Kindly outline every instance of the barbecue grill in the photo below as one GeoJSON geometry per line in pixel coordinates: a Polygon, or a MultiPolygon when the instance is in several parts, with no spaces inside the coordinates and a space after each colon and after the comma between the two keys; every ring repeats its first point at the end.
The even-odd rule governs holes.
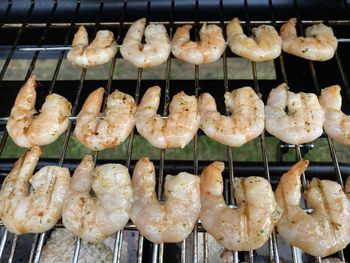
{"type": "MultiPolygon", "coordinates": [[[[36,63],[40,58],[56,59],[52,79],[48,81],[39,81],[37,104],[41,105],[46,95],[53,92],[64,95],[73,104],[71,123],[58,150],[59,158],[44,158],[39,161],[38,168],[47,165],[58,165],[68,167],[72,172],[80,161],[71,159],[66,156],[75,122],[75,117],[88,94],[97,87],[105,86],[108,94],[116,88],[134,96],[137,103],[150,85],[161,85],[162,91],[161,114],[166,117],[170,98],[182,89],[188,94],[198,95],[203,92],[209,92],[215,97],[220,111],[224,114],[223,96],[224,92],[247,85],[251,86],[260,94],[265,102],[271,89],[283,82],[287,82],[293,92],[311,92],[319,94],[321,88],[334,84],[342,85],[343,111],[350,114],[350,88],[347,77],[350,71],[350,63],[348,59],[350,52],[350,17],[348,1],[328,1],[324,0],[300,1],[292,0],[248,1],[153,0],[145,1],[122,1],[56,0],[52,1],[36,0],[26,1],[10,0],[0,2],[0,58],[3,62],[0,73],[0,131],[2,135],[0,145],[0,156],[6,152],[6,145],[9,140],[5,127],[13,102],[22,83],[35,71],[36,63]],[[174,57],[168,59],[161,79],[143,79],[143,72],[148,70],[138,69],[133,79],[119,79],[114,77],[114,72],[122,60],[119,51],[110,64],[107,78],[95,76],[91,79],[86,78],[88,72],[94,69],[80,69],[80,80],[70,80],[60,79],[59,75],[66,59],[66,52],[79,25],[86,25],[91,39],[99,29],[108,29],[114,32],[117,44],[121,45],[124,36],[131,23],[141,17],[146,17],[148,22],[163,22],[171,38],[177,27],[184,24],[194,24],[193,39],[198,39],[198,30],[205,21],[224,27],[235,16],[240,18],[247,34],[251,33],[251,27],[263,24],[270,24],[277,28],[291,17],[297,17],[299,34],[303,34],[305,28],[309,25],[322,22],[332,27],[339,42],[338,50],[330,61],[321,63],[307,61],[284,53],[273,61],[276,72],[276,79],[258,79],[257,63],[251,62],[252,75],[250,79],[230,78],[236,72],[230,72],[228,60],[236,56],[227,48],[219,63],[221,68],[212,68],[222,72],[223,78],[200,79],[200,69],[209,66],[191,66],[194,74],[190,79],[172,78],[174,57]],[[20,57],[31,60],[23,79],[11,80],[6,79],[6,73],[11,67],[11,63],[20,57]]],[[[131,257],[139,262],[189,262],[208,261],[212,243],[199,222],[190,237],[180,244],[152,244],[141,236],[131,221],[124,230],[116,233],[113,254],[113,262],[127,262],[131,257]],[[122,247],[122,242],[126,240],[135,240],[136,246],[135,252],[122,247]]],[[[312,143],[299,146],[288,145],[281,143],[276,151],[280,158],[279,162],[270,162],[271,156],[276,153],[268,151],[267,142],[270,134],[262,134],[258,139],[262,158],[261,162],[236,162],[231,148],[226,147],[225,194],[227,203],[234,205],[232,182],[234,176],[258,175],[267,178],[275,188],[282,173],[290,167],[291,163],[282,161],[285,152],[295,151],[296,159],[301,159],[307,151],[319,151],[312,143]]],[[[0,253],[1,261],[14,262],[26,261],[39,263],[42,249],[50,233],[21,236],[11,234],[2,227],[0,239],[0,253]]],[[[193,160],[167,160],[165,150],[159,150],[159,160],[155,162],[158,174],[157,191],[159,200],[163,198],[163,181],[165,174],[187,171],[198,175],[209,162],[200,158],[199,138],[205,135],[199,131],[193,141],[193,160]]],[[[302,178],[304,188],[312,176],[334,180],[343,185],[343,180],[350,175],[349,159],[339,163],[333,140],[324,134],[322,140],[327,140],[331,161],[312,163],[302,178]]],[[[137,135],[136,129],[128,139],[126,158],[122,160],[113,160],[100,159],[98,151],[93,153],[96,163],[115,162],[125,164],[132,171],[135,161],[133,154],[134,139],[137,135]]],[[[280,262],[281,246],[277,233],[273,232],[267,244],[270,261],[280,262]]],[[[233,261],[256,261],[256,251],[231,253],[233,261]]],[[[17,158],[2,158],[0,162],[0,172],[2,181],[12,167],[17,158]]],[[[334,255],[342,262],[350,259],[349,248],[334,255]]],[[[288,261],[297,262],[300,258],[299,250],[290,246],[291,256],[288,261]]],[[[81,240],[77,238],[74,250],[73,262],[78,262],[81,240]]],[[[60,222],[54,227],[59,228],[63,227],[60,222]]],[[[315,258],[316,262],[321,262],[321,258],[315,258]]]]}

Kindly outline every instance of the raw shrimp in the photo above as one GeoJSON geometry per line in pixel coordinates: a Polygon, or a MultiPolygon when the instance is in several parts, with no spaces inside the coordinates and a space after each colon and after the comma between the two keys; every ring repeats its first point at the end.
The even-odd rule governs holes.
{"type": "Polygon", "coordinates": [[[118,231],[124,228],[128,221],[131,203],[133,199],[133,191],[131,184],[130,176],[127,168],[119,164],[108,164],[102,165],[94,169],[94,163],[91,156],[85,156],[81,163],[76,169],[72,178],[70,190],[65,200],[63,208],[62,218],[64,226],[74,234],[87,241],[96,243],[101,241],[118,231]],[[91,189],[94,191],[95,197],[90,194],[91,189]]]}
{"type": "Polygon", "coordinates": [[[287,84],[283,83],[276,88],[271,90],[265,109],[265,127],[268,132],[284,142],[297,145],[310,142],[322,135],[323,131],[322,127],[325,120],[324,113],[316,95],[311,93],[295,93],[288,91],[288,87],[287,84]]]}
{"type": "Polygon", "coordinates": [[[182,92],[179,93],[174,96],[169,106],[169,114],[168,118],[164,119],[159,115],[157,115],[157,111],[160,101],[160,93],[161,91],[159,86],[153,86],[146,91],[140,103],[137,108],[135,116],[137,131],[154,146],[160,148],[172,148],[185,147],[192,139],[195,135],[200,125],[200,116],[197,103],[195,96],[189,96],[182,92]]]}
{"type": "Polygon", "coordinates": [[[136,110],[136,104],[132,96],[116,90],[107,97],[107,106],[105,112],[105,117],[103,120],[99,120],[100,113],[104,92],[104,88],[98,88],[89,95],[84,104],[79,114],[78,114],[76,126],[74,133],[78,140],[84,145],[90,149],[95,150],[101,150],[119,145],[128,137],[135,125],[134,115],[136,110]]]}
{"type": "Polygon", "coordinates": [[[227,40],[232,52],[240,56],[248,59],[255,62],[261,62],[275,59],[280,55],[281,51],[282,40],[273,26],[267,25],[261,25],[258,27],[252,29],[252,37],[247,37],[243,32],[242,26],[240,24],[240,20],[237,18],[233,18],[231,22],[227,26],[226,30],[227,34],[227,40]]]}
{"type": "Polygon", "coordinates": [[[225,105],[232,114],[231,116],[225,116],[220,114],[217,110],[215,100],[209,93],[205,93],[200,96],[198,103],[201,116],[201,128],[208,137],[223,144],[233,147],[238,147],[260,135],[264,129],[264,104],[251,87],[244,87],[230,92],[225,92],[225,105]]]}
{"type": "Polygon", "coordinates": [[[151,24],[146,27],[146,19],[142,18],[134,22],[129,29],[123,41],[123,44],[120,51],[123,57],[124,58],[136,66],[136,67],[143,68],[151,67],[159,65],[165,62],[170,54],[171,50],[171,46],[169,38],[166,29],[164,25],[158,24],[151,24]],[[145,39],[146,44],[142,44],[142,39],[144,33],[145,39]]]}
{"type": "Polygon", "coordinates": [[[84,26],[80,26],[77,32],[74,36],[72,45],[72,49],[67,53],[67,58],[73,65],[86,68],[107,63],[115,56],[117,52],[117,48],[113,32],[106,30],[99,30],[96,35],[95,39],[89,45],[88,34],[84,26]]]}
{"type": "Polygon", "coordinates": [[[234,192],[238,207],[237,209],[233,209],[226,205],[225,201],[222,195],[223,191],[223,181],[221,173],[224,171],[224,163],[220,162],[214,162],[203,170],[201,177],[201,213],[200,218],[203,228],[210,234],[224,247],[229,250],[242,251],[247,251],[256,249],[262,246],[267,240],[272,231],[275,224],[280,218],[281,211],[275,201],[274,195],[270,183],[262,177],[251,176],[246,178],[235,178],[233,184],[235,191],[234,192]]]}
{"type": "Polygon", "coordinates": [[[325,25],[321,23],[308,27],[305,31],[305,37],[297,37],[296,26],[297,21],[296,18],[290,18],[288,22],[283,25],[280,30],[280,35],[282,39],[282,50],[286,52],[306,59],[318,61],[325,61],[331,59],[334,55],[337,48],[337,38],[334,36],[332,28],[325,25]]]}
{"type": "Polygon", "coordinates": [[[322,89],[320,98],[319,98],[321,106],[322,106],[325,112],[325,121],[323,127],[326,133],[332,138],[346,145],[350,145],[350,116],[345,115],[341,110],[342,100],[340,93],[341,88],[337,85],[333,85],[324,89],[322,89]]]}
{"type": "Polygon", "coordinates": [[[283,211],[281,219],[277,225],[279,234],[290,244],[298,247],[311,255],[316,256],[325,257],[345,248],[350,241],[350,204],[341,186],[337,183],[332,181],[313,178],[307,189],[303,194],[308,206],[313,210],[310,215],[300,207],[301,187],[300,177],[310,163],[306,160],[297,163],[286,173],[282,176],[276,191],[276,198],[283,211]]]}
{"type": "Polygon", "coordinates": [[[45,166],[33,175],[33,172],[35,168],[41,152],[40,147],[34,146],[27,152],[16,162],[14,167],[5,179],[4,183],[0,192],[0,216],[6,228],[11,232],[16,234],[35,233],[42,233],[52,228],[57,222],[61,216],[64,199],[69,189],[70,179],[69,169],[55,166],[45,166]],[[33,190],[29,190],[30,184],[33,190]]]}
{"type": "Polygon", "coordinates": [[[203,24],[203,25],[199,32],[200,41],[196,42],[190,41],[190,31],[192,27],[191,25],[185,25],[181,27],[177,28],[175,33],[171,42],[173,55],[179,59],[183,60],[189,63],[199,65],[213,62],[219,59],[225,50],[226,46],[225,40],[223,36],[221,28],[215,25],[209,25],[203,24]]]}
{"type": "Polygon", "coordinates": [[[28,80],[21,88],[18,94],[10,115],[6,128],[10,136],[18,146],[28,148],[35,145],[40,146],[49,144],[55,141],[61,134],[65,132],[69,125],[69,118],[71,109],[71,105],[69,101],[63,97],[57,94],[51,94],[47,96],[43,105],[40,111],[40,114],[36,115],[35,105],[36,99],[36,76],[32,75],[28,80]]]}
{"type": "Polygon", "coordinates": [[[192,231],[199,217],[200,209],[200,177],[184,172],[180,173],[176,176],[167,175],[165,181],[165,201],[161,204],[157,199],[155,188],[156,183],[155,176],[155,172],[153,164],[148,158],[143,158],[136,163],[132,179],[132,183],[135,194],[135,200],[132,205],[130,215],[131,219],[138,229],[146,238],[155,243],[176,242],[180,242],[186,238],[192,231]]]}

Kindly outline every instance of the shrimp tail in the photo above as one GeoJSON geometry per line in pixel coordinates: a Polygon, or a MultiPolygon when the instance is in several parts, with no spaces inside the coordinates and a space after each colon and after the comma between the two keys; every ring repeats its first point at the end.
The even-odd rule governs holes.
{"type": "Polygon", "coordinates": [[[287,23],[283,24],[280,30],[280,34],[282,38],[286,38],[292,36],[297,36],[296,27],[297,19],[295,18],[290,18],[287,23]]]}
{"type": "Polygon", "coordinates": [[[84,26],[80,26],[77,32],[75,33],[74,38],[72,43],[72,47],[84,47],[88,45],[88,34],[84,26]]]}
{"type": "Polygon", "coordinates": [[[99,114],[101,107],[103,99],[104,92],[105,92],[104,88],[100,87],[91,93],[86,100],[81,110],[83,112],[89,112],[96,115],[99,114]]]}
{"type": "Polygon", "coordinates": [[[94,169],[94,162],[92,156],[88,155],[86,155],[81,162],[74,172],[71,183],[70,190],[73,191],[82,191],[80,192],[88,191],[91,189],[92,181],[91,175],[94,169]]]}
{"type": "Polygon", "coordinates": [[[223,162],[213,162],[212,164],[204,168],[203,172],[201,176],[201,193],[209,196],[211,195],[215,196],[219,196],[222,194],[223,190],[223,182],[222,173],[224,170],[225,166],[223,162]]]}

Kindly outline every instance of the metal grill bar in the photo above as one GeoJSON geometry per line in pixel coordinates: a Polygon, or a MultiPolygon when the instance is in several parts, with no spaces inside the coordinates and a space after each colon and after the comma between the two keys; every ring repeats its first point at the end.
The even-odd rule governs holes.
{"type": "MultiPolygon", "coordinates": [[[[263,133],[259,136],[260,142],[260,146],[263,160],[265,177],[270,183],[270,177],[268,160],[267,149],[265,138],[265,131],[263,131],[263,133]]],[[[274,229],[270,236],[268,241],[269,247],[270,261],[272,262],[279,263],[279,256],[276,237],[276,233],[274,229]]],[[[257,69],[256,64],[255,62],[251,62],[252,68],[253,80],[254,84],[254,88],[257,94],[261,96],[259,89],[259,83],[257,73],[257,69]]],[[[246,14],[246,23],[249,34],[251,34],[252,33],[250,21],[249,16],[248,4],[247,0],[244,1],[244,2],[246,14]]],[[[251,252],[250,255],[251,260],[253,260],[253,256],[251,252]]],[[[270,4],[271,6],[271,2],[270,0],[270,4]]]]}
{"type": "MultiPolygon", "coordinates": [[[[328,143],[336,174],[338,182],[340,183],[343,188],[343,183],[339,166],[334,147],[332,141],[332,140],[327,134],[327,137],[328,143]]],[[[309,62],[309,66],[313,81],[317,96],[321,94],[318,80],[314,64],[312,61],[307,61],[309,62]]],[[[299,8],[297,0],[294,0],[294,5],[296,9],[297,17],[298,22],[300,30],[303,36],[305,35],[302,23],[299,21],[301,21],[301,17],[299,8]]],[[[345,262],[343,251],[342,250],[338,252],[341,260],[345,262]]],[[[341,64],[339,59],[338,65],[341,73],[342,73],[342,69],[340,68],[341,64]]],[[[321,258],[317,256],[316,260],[321,263],[321,258]]],[[[344,85],[346,83],[347,83],[346,79],[343,78],[344,85]]],[[[348,88],[346,92],[349,92],[348,88]]]]}
{"type": "MultiPolygon", "coordinates": [[[[286,71],[283,56],[282,52],[279,58],[280,58],[280,66],[282,73],[283,81],[288,84],[287,74],[286,71]]],[[[291,246],[292,254],[292,258],[293,262],[298,262],[298,258],[297,253],[298,248],[291,246]]],[[[297,153],[297,159],[301,161],[302,157],[300,150],[300,146],[299,145],[295,145],[296,155],[297,153]]],[[[305,172],[304,174],[303,172],[301,177],[303,189],[306,189],[307,183],[305,176],[305,172]]],[[[270,0],[270,3],[271,17],[274,18],[274,14],[273,9],[272,0],[270,0]]],[[[273,22],[274,25],[277,23],[273,22]]]]}
{"type": "MultiPolygon", "coordinates": [[[[27,22],[31,15],[34,7],[34,2],[32,1],[26,17],[26,21],[23,23],[21,27],[17,33],[15,41],[7,57],[2,69],[0,73],[0,80],[2,80],[8,68],[10,62],[16,49],[17,44],[18,45],[27,22]]],[[[14,257],[16,247],[18,239],[18,235],[14,235],[12,242],[12,244],[9,258],[8,262],[12,262],[14,257]]],[[[8,230],[4,228],[4,232],[0,245],[1,245],[0,252],[0,257],[1,259],[2,255],[7,238],[8,234],[8,230]]],[[[6,130],[3,135],[2,139],[0,143],[0,156],[1,158],[8,136],[8,134],[6,130]]],[[[29,68],[27,72],[27,75],[31,73],[31,68],[29,68]]],[[[32,63],[34,60],[33,58],[32,63]]]]}
{"type": "MultiPolygon", "coordinates": [[[[263,19],[257,20],[253,20],[253,18],[250,22],[252,26],[256,26],[264,24],[270,24],[274,21],[277,25],[281,25],[287,22],[287,20],[261,20],[263,19]]],[[[329,19],[329,25],[349,25],[350,19],[345,19],[333,20],[329,19]]],[[[20,28],[22,24],[20,23],[2,23],[2,28],[20,28]]],[[[312,20],[302,20],[303,25],[310,25],[323,22],[325,20],[314,19],[312,20]]],[[[109,27],[119,27],[119,22],[101,22],[99,25],[109,27]]],[[[36,28],[45,26],[45,23],[36,23],[30,22],[25,26],[28,28],[36,28]]],[[[71,24],[63,22],[61,23],[52,23],[51,26],[53,28],[65,28],[71,24]]],[[[174,26],[178,26],[186,24],[193,24],[196,22],[188,21],[182,21],[178,20],[173,22],[174,26]]],[[[219,24],[222,22],[219,20],[197,20],[201,24],[206,23],[219,24]]],[[[96,24],[92,22],[77,22],[76,25],[78,26],[82,25],[87,26],[93,26],[96,24]]],[[[124,24],[126,26],[130,26],[134,21],[125,21],[124,24]]],[[[165,25],[169,25],[171,22],[165,21],[160,22],[165,25]]],[[[231,21],[229,20],[225,20],[224,23],[227,24],[231,21]]],[[[245,21],[241,21],[241,25],[245,23],[245,21]]]]}
{"type": "MultiPolygon", "coordinates": [[[[82,90],[84,86],[84,82],[87,70],[87,69],[83,68],[82,71],[80,80],[80,84],[78,90],[75,103],[72,110],[72,115],[75,115],[79,100],[80,100],[80,95],[82,90]]],[[[79,255],[82,241],[78,236],[76,240],[73,257],[72,259],[72,263],[77,263],[79,259],[79,255]]],[[[93,35],[95,35],[100,26],[100,21],[103,10],[104,5],[104,1],[100,1],[99,11],[95,25],[93,35]]],[[[63,149],[64,153],[63,155],[65,156],[67,149],[67,148],[71,133],[71,129],[72,125],[70,124],[66,134],[65,142],[68,142],[65,144],[63,149]]],[[[97,157],[97,153],[94,153],[93,157],[95,164],[97,157]]],[[[114,65],[111,66],[114,67],[114,65]]]]}
{"type": "MultiPolygon", "coordinates": [[[[25,22],[17,26],[19,28],[14,44],[11,48],[0,74],[0,81],[2,80],[25,29],[35,27],[43,27],[43,32],[37,46],[42,47],[49,29],[70,26],[65,38],[63,46],[67,47],[69,38],[74,27],[79,24],[96,25],[95,30],[101,25],[115,26],[119,28],[117,43],[120,39],[121,33],[125,25],[129,25],[132,23],[123,21],[124,17],[122,14],[121,22],[113,23],[99,23],[104,1],[100,1],[100,13],[96,23],[56,24],[29,24],[25,22]]],[[[201,227],[200,223],[196,227],[191,237],[182,243],[181,252],[181,262],[187,262],[186,249],[188,250],[188,244],[193,241],[193,261],[198,262],[198,231],[203,231],[203,254],[204,262],[208,262],[208,235],[201,227]]],[[[163,115],[166,117],[169,103],[171,62],[173,58],[169,57],[166,68],[165,77],[165,86],[163,115]]],[[[30,256],[30,261],[39,262],[42,248],[45,240],[45,234],[35,236],[30,256]]],[[[269,23],[276,27],[286,21],[275,21],[273,13],[272,0],[269,0],[272,20],[268,21],[249,21],[247,0],[245,2],[247,18],[245,22],[249,31],[251,25],[257,25],[269,23]]],[[[195,24],[196,36],[198,40],[199,12],[199,1],[196,0],[196,17],[194,22],[173,21],[173,17],[166,23],[170,29],[170,36],[175,25],[195,24]]],[[[265,176],[270,181],[270,173],[266,145],[265,134],[261,134],[260,139],[260,145],[264,168],[265,176]]],[[[158,198],[162,200],[162,192],[165,162],[165,150],[160,150],[160,164],[158,182],[158,198]]],[[[116,233],[113,255],[113,262],[120,262],[123,237],[123,231],[116,233]]],[[[340,184],[343,184],[338,161],[332,140],[327,136],[331,156],[333,161],[335,173],[340,184]]],[[[69,128],[66,133],[59,160],[59,165],[63,165],[75,117],[73,115],[69,128]]],[[[273,232],[269,241],[270,259],[275,262],[279,262],[276,234],[273,232]]],[[[228,147],[227,152],[231,193],[231,202],[234,203],[232,184],[234,178],[233,167],[233,156],[232,149],[228,147]]],[[[66,50],[62,50],[59,55],[54,74],[51,81],[49,93],[53,91],[66,50]]],[[[105,110],[107,95],[110,94],[116,58],[114,56],[109,72],[105,98],[101,111],[105,110]]],[[[335,57],[348,96],[350,99],[350,89],[340,56],[336,52],[335,57]]],[[[194,140],[193,153],[193,172],[198,175],[198,162],[199,151],[197,134],[194,140]]],[[[72,112],[76,111],[84,84],[86,70],[82,70],[80,82],[75,99],[72,112]]],[[[152,262],[163,262],[163,244],[153,246],[152,262]]],[[[224,52],[223,59],[224,90],[229,91],[228,83],[227,54],[224,52]]],[[[195,66],[194,81],[194,89],[196,97],[198,97],[200,87],[199,66],[195,66]]],[[[130,166],[132,154],[134,135],[134,130],[129,138],[126,166],[130,166]]],[[[320,90],[314,63],[308,61],[316,92],[320,90]]],[[[138,103],[142,77],[142,69],[139,69],[136,83],[135,100],[138,103]]],[[[259,93],[259,83],[256,64],[252,63],[253,82],[255,90],[259,93]]],[[[40,50],[36,51],[28,69],[26,79],[29,77],[35,66],[40,50]]],[[[14,235],[12,242],[9,262],[13,261],[16,249],[18,236],[14,235]]],[[[139,241],[138,262],[142,262],[143,252],[143,238],[140,234],[139,241]]],[[[74,255],[73,262],[78,262],[81,240],[77,239],[74,255]]],[[[0,243],[0,256],[2,255],[8,235],[7,231],[5,230],[0,243]]],[[[287,75],[282,54],[279,60],[284,81],[287,82],[287,75]]],[[[210,23],[218,23],[224,28],[228,21],[224,21],[223,14],[223,0],[220,4],[221,10],[221,18],[220,22],[210,21],[210,23]]],[[[303,25],[312,24],[318,21],[301,20],[299,14],[298,19],[301,32],[303,29],[303,25]]],[[[331,25],[350,25],[350,20],[342,21],[326,21],[331,25]]],[[[0,144],[0,155],[2,154],[7,138],[6,131],[0,144]]],[[[295,146],[297,159],[303,159],[299,146],[295,146]]],[[[249,262],[254,262],[254,254],[251,250],[248,255],[249,262]]],[[[136,227],[129,223],[125,229],[135,231],[136,227]]],[[[293,262],[297,262],[296,251],[293,247],[293,262]]],[[[0,117],[0,123],[6,123],[8,117],[0,117]]],[[[238,262],[238,252],[234,252],[234,262],[238,262]]],[[[28,12],[28,19],[34,6],[33,0],[31,8],[28,12]]],[[[340,251],[339,257],[344,262],[344,254],[340,251]]],[[[15,27],[7,24],[0,24],[0,27],[15,27]]],[[[303,185],[305,188],[307,181],[303,174],[303,185]]],[[[172,7],[171,16],[174,12],[174,1],[171,1],[172,7]]],[[[150,13],[150,1],[148,1],[147,13],[150,13]]],[[[128,1],[124,0],[124,12],[128,1]]],[[[94,152],[94,156],[97,161],[98,152],[94,152]]],[[[81,2],[77,1],[77,11],[81,2]]],[[[5,15],[10,11],[10,4],[5,15]]],[[[55,10],[56,0],[52,9],[55,10]]],[[[298,11],[297,1],[295,1],[296,7],[298,11]]],[[[320,263],[320,258],[315,259],[320,263]]]]}

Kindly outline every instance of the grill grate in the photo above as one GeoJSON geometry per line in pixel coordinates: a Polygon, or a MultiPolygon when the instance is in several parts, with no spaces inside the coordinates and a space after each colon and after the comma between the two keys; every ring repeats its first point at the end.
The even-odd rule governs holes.
{"type": "MultiPolygon", "coordinates": [[[[68,46],[77,26],[83,24],[94,28],[93,36],[100,27],[114,29],[117,44],[121,44],[125,31],[132,22],[124,20],[129,7],[133,5],[124,0],[118,22],[101,22],[105,11],[106,1],[100,1],[98,9],[98,14],[95,23],[78,21],[81,6],[81,2],[77,0],[72,22],[59,23],[53,22],[58,5],[58,1],[54,1],[50,9],[49,17],[46,23],[30,23],[34,8],[37,3],[32,0],[24,18],[21,23],[6,23],[6,19],[10,16],[13,3],[9,1],[0,24],[0,31],[8,29],[17,30],[15,39],[7,53],[5,62],[0,72],[0,87],[7,87],[4,77],[26,31],[31,28],[40,28],[42,32],[37,43],[29,43],[31,47],[44,47],[47,40],[49,31],[55,28],[60,28],[66,30],[63,42],[64,47],[68,46]]],[[[319,94],[321,81],[316,69],[319,65],[310,61],[306,62],[283,54],[275,62],[278,73],[277,80],[261,85],[263,81],[258,79],[256,62],[251,62],[252,72],[252,85],[257,93],[261,92],[263,97],[270,92],[264,86],[274,87],[282,81],[287,82],[293,79],[293,87],[295,82],[292,69],[287,73],[289,64],[308,64],[308,72],[305,78],[311,77],[312,92],[319,94]]],[[[198,224],[189,238],[181,243],[181,262],[199,262],[201,251],[203,260],[207,263],[209,253],[208,236],[198,224]],[[199,235],[202,235],[202,247],[199,246],[199,235]]],[[[325,11],[324,1],[315,1],[321,3],[322,7],[323,17],[316,19],[303,19],[301,10],[298,2],[294,0],[293,4],[294,12],[291,16],[295,15],[298,20],[299,31],[303,34],[305,26],[322,21],[329,25],[349,28],[350,20],[331,20],[325,11]]],[[[147,255],[149,254],[152,262],[162,262],[165,258],[165,249],[164,244],[150,244],[139,235],[138,240],[137,262],[147,261],[147,255]],[[150,246],[151,252],[144,250],[150,246]]],[[[198,0],[194,4],[195,13],[193,21],[176,20],[175,1],[169,1],[170,15],[169,20],[164,22],[171,37],[176,27],[186,23],[194,23],[195,36],[198,40],[198,32],[200,25],[205,22],[200,15],[200,4],[198,0]]],[[[277,20],[275,8],[271,0],[269,0],[268,7],[270,20],[260,19],[252,20],[247,0],[245,0],[243,7],[245,18],[243,22],[250,33],[252,25],[271,24],[277,29],[286,19],[277,20]]],[[[223,79],[215,82],[219,88],[209,91],[217,97],[222,97],[225,91],[229,91],[232,86],[228,77],[227,57],[233,56],[228,47],[222,58],[223,79]]],[[[340,82],[347,97],[343,100],[350,100],[350,89],[344,66],[346,62],[337,51],[332,61],[337,66],[329,70],[333,72],[338,71],[341,78],[340,82]]],[[[166,116],[170,100],[172,56],[167,59],[163,89],[163,104],[162,114],[166,116]]],[[[18,243],[18,236],[10,234],[3,228],[0,244],[0,258],[4,256],[6,242],[11,240],[8,262],[14,261],[18,243]]],[[[232,184],[235,174],[235,166],[232,148],[227,147],[227,159],[228,169],[226,174],[229,181],[230,189],[226,189],[226,195],[231,204],[234,204],[232,184]]],[[[29,262],[39,262],[42,249],[47,235],[43,233],[34,235],[29,258],[29,262]]],[[[82,94],[85,86],[89,84],[89,80],[85,80],[87,70],[82,68],[73,103],[72,115],[76,115],[82,100],[82,94]]],[[[266,139],[267,134],[263,133],[259,139],[262,158],[262,165],[265,178],[270,180],[271,164],[268,158],[266,139]]],[[[158,185],[157,192],[159,200],[163,200],[163,191],[164,171],[168,163],[166,159],[166,150],[160,150],[158,185]]],[[[332,139],[326,136],[332,161],[337,182],[343,185],[342,168],[338,160],[332,139]]],[[[115,238],[113,256],[113,263],[121,261],[122,252],[123,231],[136,230],[134,224],[128,224],[126,230],[116,233],[115,238]]],[[[69,160],[65,158],[73,128],[75,118],[71,118],[71,123],[65,135],[57,165],[61,166],[69,160]]],[[[50,82],[48,93],[52,93],[57,86],[57,79],[67,50],[62,50],[59,54],[53,76],[50,82]]],[[[193,173],[198,174],[203,162],[199,160],[199,146],[198,137],[202,134],[197,134],[194,139],[193,148],[193,160],[191,167],[193,173]]],[[[279,252],[277,240],[277,234],[273,232],[268,242],[270,261],[279,262],[279,252]]],[[[207,88],[200,80],[200,66],[194,66],[194,72],[193,81],[188,82],[193,88],[193,92],[197,98],[201,89],[207,88]]],[[[133,88],[135,101],[139,101],[143,84],[142,76],[143,70],[138,68],[136,82],[133,88]]],[[[220,1],[219,7],[220,11],[216,20],[209,22],[219,24],[225,32],[226,23],[224,1],[220,1]]],[[[132,168],[132,158],[134,139],[134,130],[129,137],[125,165],[132,168]]],[[[114,57],[110,66],[106,88],[107,95],[109,94],[113,85],[113,75],[118,57],[114,57]]],[[[235,251],[233,255],[233,261],[237,262],[247,255],[249,262],[254,262],[254,251],[239,253],[235,251]]],[[[33,55],[26,74],[25,80],[32,74],[41,51],[37,50],[33,55]]],[[[7,132],[2,128],[2,138],[0,144],[0,156],[3,154],[8,137],[7,132]]],[[[149,18],[152,10],[152,1],[147,1],[146,8],[138,15],[149,18]]],[[[77,238],[74,251],[73,262],[78,262],[81,240],[77,238]]],[[[298,250],[293,246],[292,251],[292,262],[298,262],[298,250]]],[[[299,146],[295,146],[296,159],[302,159],[302,151],[299,146]]],[[[343,251],[339,251],[338,256],[341,261],[345,263],[345,257],[343,251]]],[[[93,156],[96,163],[100,163],[98,152],[94,152],[93,156]]],[[[1,123],[5,124],[8,117],[5,115],[0,118],[1,123]]],[[[340,42],[345,44],[350,41],[350,38],[344,37],[340,42]]],[[[304,174],[302,178],[303,186],[307,186],[307,181],[304,174]]],[[[1,162],[0,169],[7,171],[3,167],[5,163],[1,162]]],[[[102,108],[106,107],[106,97],[102,108]]],[[[321,258],[317,258],[316,262],[321,262],[321,258]]],[[[62,227],[62,224],[57,224],[57,228],[62,227]]],[[[333,83],[338,79],[331,79],[333,83]]],[[[237,87],[242,85],[233,85],[237,87]]]]}

